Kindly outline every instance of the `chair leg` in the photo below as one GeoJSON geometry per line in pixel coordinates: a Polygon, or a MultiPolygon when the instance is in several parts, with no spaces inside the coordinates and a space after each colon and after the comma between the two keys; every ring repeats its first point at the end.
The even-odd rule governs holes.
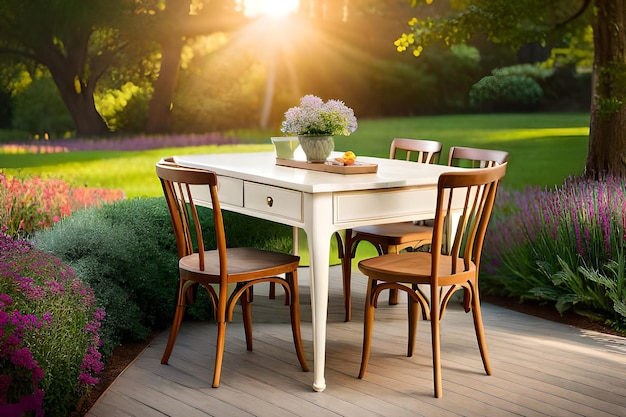
{"type": "Polygon", "coordinates": [[[407,292],[408,298],[408,340],[407,357],[411,357],[413,356],[416,337],[418,324],[419,320],[419,315],[421,308],[420,304],[416,301],[407,292]]]}
{"type": "Polygon", "coordinates": [[[214,372],[212,387],[215,388],[219,388],[223,358],[225,346],[225,340],[226,322],[221,320],[218,324],[217,336],[216,347],[216,352],[214,372]]]}
{"type": "Polygon", "coordinates": [[[177,307],[171,328],[166,347],[162,356],[161,364],[167,364],[175,343],[177,336],[182,320],[184,313],[184,306],[179,304],[177,307]]]}
{"type": "Polygon", "coordinates": [[[478,291],[474,291],[474,295],[472,298],[472,312],[475,330],[480,352],[486,374],[491,376],[492,371],[488,355],[488,351],[486,341],[482,319],[479,296],[478,291]]]}
{"type": "Polygon", "coordinates": [[[343,293],[345,314],[343,320],[348,323],[351,319],[351,275],[352,259],[354,255],[352,247],[353,243],[352,236],[352,229],[347,229],[346,231],[344,246],[343,250],[342,267],[343,293]]]}
{"type": "Polygon", "coordinates": [[[442,384],[441,369],[440,346],[440,312],[439,289],[434,286],[431,286],[431,325],[432,349],[433,365],[434,395],[437,399],[442,397],[442,384]]]}
{"type": "MultiPolygon", "coordinates": [[[[399,291],[396,289],[390,289],[389,291],[389,295],[388,304],[391,305],[397,305],[398,303],[398,295],[399,291]]],[[[384,250],[382,254],[395,253],[399,253],[396,246],[387,246],[389,247],[384,248],[383,246],[384,250]]]]}
{"type": "Polygon", "coordinates": [[[297,356],[303,371],[309,371],[308,363],[307,363],[302,343],[300,324],[299,295],[297,277],[297,271],[291,274],[287,274],[286,279],[290,288],[291,298],[289,302],[291,322],[292,332],[293,338],[297,356]]]}
{"type": "Polygon", "coordinates": [[[246,342],[246,346],[248,351],[253,351],[252,326],[251,301],[252,289],[250,286],[240,298],[240,301],[242,309],[242,316],[244,327],[245,336],[246,342]]]}
{"type": "Polygon", "coordinates": [[[396,289],[390,289],[389,292],[389,302],[388,300],[389,305],[397,305],[398,303],[398,292],[400,292],[396,289]]]}
{"type": "Polygon", "coordinates": [[[186,295],[183,291],[183,282],[180,283],[177,305],[166,347],[162,356],[161,364],[167,364],[175,343],[177,336],[179,330],[181,325],[184,314],[185,306],[185,299],[186,295]]]}
{"type": "Polygon", "coordinates": [[[374,285],[374,280],[368,278],[368,285],[366,295],[364,318],[364,325],[363,346],[361,364],[358,379],[363,379],[369,359],[371,348],[371,340],[373,328],[375,307],[374,306],[372,296],[372,292],[374,285]]]}
{"type": "MultiPolygon", "coordinates": [[[[228,299],[228,286],[222,284],[219,289],[219,294],[217,302],[217,314],[216,318],[217,326],[216,351],[213,382],[211,387],[215,388],[219,387],[222,365],[225,345],[227,310],[229,302],[228,299]]],[[[242,297],[246,297],[245,293],[242,297]]]]}
{"type": "MultiPolygon", "coordinates": [[[[274,282],[270,282],[269,285],[269,299],[275,299],[276,293],[276,283],[274,282]]],[[[288,305],[289,301],[289,298],[287,294],[285,294],[284,297],[284,305],[288,305]]]]}

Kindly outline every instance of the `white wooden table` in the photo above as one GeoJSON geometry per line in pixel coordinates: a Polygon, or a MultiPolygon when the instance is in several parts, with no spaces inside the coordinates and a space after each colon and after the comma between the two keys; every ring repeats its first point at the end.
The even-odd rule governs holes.
{"type": "MultiPolygon", "coordinates": [[[[322,392],[326,387],[324,375],[326,340],[330,246],[330,239],[335,231],[359,226],[433,218],[435,209],[436,188],[439,175],[443,172],[463,169],[439,165],[421,164],[413,162],[358,156],[358,161],[378,164],[378,173],[342,175],[275,165],[275,152],[259,153],[213,154],[175,156],[173,160],[180,165],[210,170],[218,174],[220,183],[219,196],[222,209],[301,228],[305,231],[310,255],[311,297],[314,361],[313,390],[322,392]]],[[[211,206],[208,192],[197,188],[192,193],[197,203],[211,206]]],[[[340,156],[343,152],[337,152],[331,156],[340,156]]]]}

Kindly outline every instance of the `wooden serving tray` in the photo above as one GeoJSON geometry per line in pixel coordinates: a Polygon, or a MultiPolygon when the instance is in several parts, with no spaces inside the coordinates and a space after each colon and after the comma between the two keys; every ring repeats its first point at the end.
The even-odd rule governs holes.
{"type": "Polygon", "coordinates": [[[344,174],[352,174],[375,173],[377,172],[378,164],[363,163],[356,160],[353,165],[340,165],[338,162],[334,163],[330,160],[323,163],[312,163],[302,160],[286,159],[276,158],[276,165],[312,170],[331,173],[344,174]]]}

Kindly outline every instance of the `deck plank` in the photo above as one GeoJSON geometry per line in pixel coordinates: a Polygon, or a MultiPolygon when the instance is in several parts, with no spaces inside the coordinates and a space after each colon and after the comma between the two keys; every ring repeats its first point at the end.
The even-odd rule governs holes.
{"type": "MultiPolygon", "coordinates": [[[[302,372],[296,357],[290,332],[288,309],[283,306],[279,291],[276,300],[267,299],[267,288],[256,288],[253,310],[254,352],[246,352],[242,322],[238,311],[233,323],[228,323],[226,346],[220,388],[211,389],[216,324],[208,322],[184,322],[168,366],[161,365],[160,360],[168,334],[160,334],[100,398],[88,413],[88,417],[165,416],[389,416],[626,416],[626,339],[571,327],[484,303],[483,315],[493,375],[485,375],[474,334],[471,315],[452,305],[442,322],[442,356],[443,398],[433,399],[432,368],[429,321],[420,321],[414,356],[406,357],[407,329],[405,300],[395,307],[387,305],[383,294],[376,315],[371,357],[364,380],[357,379],[361,357],[363,318],[362,308],[366,279],[356,271],[353,280],[353,321],[344,324],[339,267],[332,267],[327,332],[326,391],[319,393],[312,390],[312,372],[302,372]]],[[[305,353],[312,368],[312,336],[308,268],[300,268],[299,276],[301,290],[302,330],[305,353]]]]}

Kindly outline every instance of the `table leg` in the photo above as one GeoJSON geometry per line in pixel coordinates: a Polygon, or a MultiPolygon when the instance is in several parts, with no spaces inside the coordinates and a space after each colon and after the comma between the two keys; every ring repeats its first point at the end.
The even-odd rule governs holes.
{"type": "Polygon", "coordinates": [[[306,231],[310,260],[310,281],[314,361],[314,374],[313,389],[318,392],[324,391],[326,387],[324,374],[325,368],[326,334],[329,288],[330,240],[334,231],[332,227],[332,200],[328,197],[324,198],[320,196],[314,200],[307,223],[306,231]]]}
{"type": "Polygon", "coordinates": [[[312,323],[313,335],[314,361],[314,376],[313,389],[319,392],[324,391],[326,387],[324,375],[325,366],[326,332],[329,288],[330,234],[316,233],[314,230],[307,238],[309,248],[310,262],[312,323]]]}

